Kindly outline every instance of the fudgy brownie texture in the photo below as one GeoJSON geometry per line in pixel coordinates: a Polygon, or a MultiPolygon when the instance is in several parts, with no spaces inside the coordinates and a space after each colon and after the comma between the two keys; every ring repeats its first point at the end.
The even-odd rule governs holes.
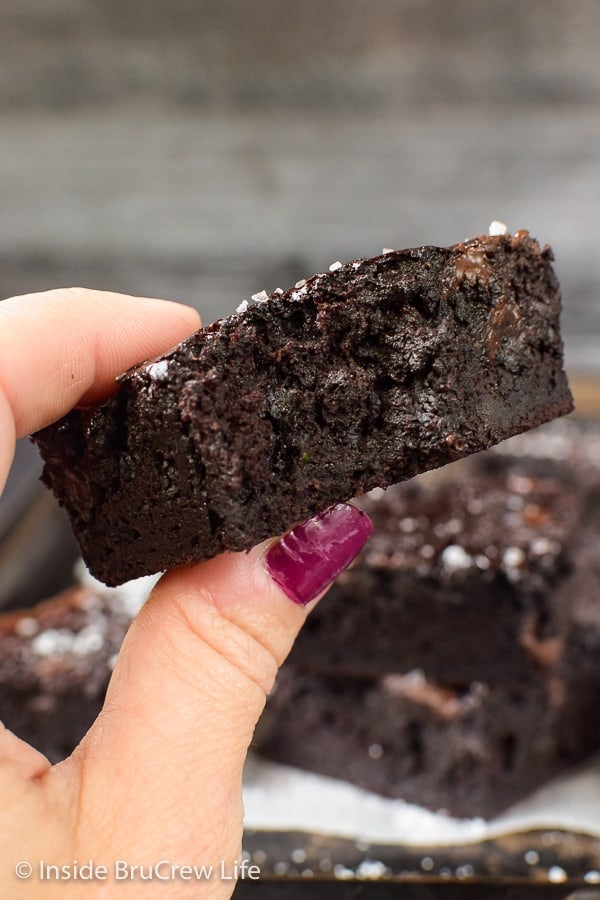
{"type": "Polygon", "coordinates": [[[30,609],[0,615],[0,720],[20,737],[29,742],[54,762],[66,757],[81,739],[101,709],[115,658],[134,613],[135,606],[124,597],[106,595],[85,587],[76,587],[30,609]]]}
{"type": "Polygon", "coordinates": [[[359,503],[374,520],[374,534],[354,565],[339,577],[325,599],[310,615],[292,650],[291,661],[307,670],[332,674],[371,675],[417,668],[442,681],[467,683],[474,679],[492,682],[534,679],[563,660],[567,631],[574,627],[571,605],[577,593],[600,620],[600,565],[595,563],[592,533],[599,539],[600,514],[588,479],[577,475],[567,462],[516,458],[491,452],[458,463],[436,477],[425,478],[373,492],[359,503]],[[588,587],[577,590],[587,578],[588,587]]]}
{"type": "Polygon", "coordinates": [[[202,330],[159,359],[139,365],[121,377],[118,393],[94,411],[79,410],[34,436],[46,462],[43,478],[67,509],[90,571],[109,585],[186,562],[208,558],[224,550],[243,550],[336,502],[450,462],[571,410],[571,399],[563,369],[559,322],[560,297],[548,247],[542,248],[523,231],[513,236],[482,236],[449,248],[423,247],[352,262],[298,284],[293,290],[258,297],[258,302],[202,330]]]}
{"type": "Polygon", "coordinates": [[[493,450],[409,483],[374,492],[361,502],[375,521],[374,536],[353,567],[343,574],[308,619],[268,701],[268,713],[257,735],[259,751],[268,758],[348,781],[371,790],[463,816],[494,816],[550,778],[600,749],[600,671],[597,663],[600,651],[600,425],[567,419],[518,437],[493,450]]]}
{"type": "Polygon", "coordinates": [[[257,735],[258,749],[267,758],[336,778],[343,778],[362,788],[459,816],[494,816],[568,766],[579,761],[598,747],[597,718],[591,714],[600,699],[600,683],[572,691],[564,682],[552,679],[534,684],[490,686],[476,681],[465,687],[440,686],[417,671],[404,674],[390,674],[375,680],[327,677],[297,671],[288,662],[280,672],[257,735]]]}
{"type": "Polygon", "coordinates": [[[573,560],[574,574],[561,586],[557,600],[557,605],[563,619],[561,627],[566,636],[564,644],[563,667],[576,677],[600,679],[600,480],[588,495],[590,505],[596,509],[597,514],[588,520],[573,560]]]}
{"type": "MultiPolygon", "coordinates": [[[[506,627],[507,612],[495,609],[478,621],[476,641],[461,625],[477,613],[477,593],[472,591],[458,625],[442,604],[433,610],[425,588],[427,577],[442,578],[441,565],[418,576],[420,604],[408,626],[414,641],[435,615],[450,624],[431,653],[418,657],[422,669],[436,670],[435,654],[445,655],[446,665],[437,675],[410,670],[418,659],[402,657],[402,666],[390,678],[370,666],[371,678],[362,677],[365,646],[385,647],[391,625],[386,615],[364,622],[358,614],[363,603],[373,608],[371,595],[349,596],[328,634],[310,639],[318,652],[288,664],[256,735],[258,749],[274,758],[389,793],[459,815],[491,815],[600,746],[597,711],[600,705],[600,674],[597,663],[600,652],[600,515],[594,515],[600,482],[600,426],[568,418],[509,441],[500,448],[365,501],[383,510],[391,496],[407,496],[389,507],[387,520],[374,513],[380,533],[395,534],[415,568],[422,562],[413,519],[422,514],[410,505],[422,492],[432,513],[425,532],[459,517],[472,524],[465,533],[496,528],[490,536],[490,559],[500,560],[517,535],[525,535],[526,565],[511,586],[508,606],[516,621],[512,630],[506,627]],[[531,557],[535,566],[546,556],[548,561],[536,571],[549,593],[542,598],[548,616],[537,638],[542,664],[519,644],[520,629],[531,612],[530,599],[521,597],[531,557]],[[357,665],[348,649],[344,666],[323,677],[323,661],[341,629],[356,651],[357,665]],[[449,500],[452,482],[458,508],[450,510],[432,501],[438,492],[449,500]],[[569,574],[561,574],[555,567],[560,558],[568,563],[569,574]],[[519,461],[506,455],[519,449],[528,459],[519,461]],[[575,506],[585,518],[575,528],[575,506]],[[547,545],[555,540],[562,544],[559,553],[547,545]],[[472,668],[462,661],[473,653],[472,668]],[[533,546],[545,553],[530,554],[533,546]]],[[[26,611],[0,616],[0,719],[55,761],[70,753],[100,710],[116,651],[150,585],[133,585],[115,592],[80,587],[26,611]]],[[[369,583],[369,590],[389,591],[399,575],[375,559],[372,564],[381,568],[381,581],[369,583]]],[[[435,539],[475,554],[455,524],[435,539]]],[[[451,602],[461,605],[462,571],[458,569],[451,602]]],[[[307,620],[327,611],[337,594],[331,592],[307,620]]],[[[474,578],[491,570],[485,568],[471,571],[474,578]]],[[[404,641],[402,628],[395,635],[404,641]]]]}

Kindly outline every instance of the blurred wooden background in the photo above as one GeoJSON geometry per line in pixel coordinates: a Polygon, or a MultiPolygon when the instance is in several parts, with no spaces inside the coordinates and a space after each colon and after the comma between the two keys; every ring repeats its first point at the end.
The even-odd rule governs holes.
{"type": "Polygon", "coordinates": [[[72,283],[186,300],[197,305],[207,321],[234,308],[243,297],[263,288],[285,287],[335,260],[373,253],[386,246],[452,242],[486,229],[492,217],[529,230],[554,246],[564,293],[568,359],[571,369],[600,371],[600,255],[598,244],[600,197],[600,6],[595,0],[505,0],[501,3],[472,0],[302,0],[3,0],[0,12],[0,296],[72,283]]]}

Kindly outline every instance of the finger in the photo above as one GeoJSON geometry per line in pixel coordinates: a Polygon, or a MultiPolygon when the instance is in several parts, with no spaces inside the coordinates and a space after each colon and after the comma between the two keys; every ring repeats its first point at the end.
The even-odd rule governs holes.
{"type": "Polygon", "coordinates": [[[191,308],[178,303],[75,288],[71,288],[7,299],[0,303],[0,384],[12,409],[18,438],[53,421],[79,403],[93,403],[110,391],[116,376],[135,363],[168,349],[200,325],[198,313],[191,308]]]}
{"type": "Polygon", "coordinates": [[[0,302],[0,489],[3,484],[11,462],[15,438],[28,434],[57,419],[77,404],[93,403],[113,390],[115,377],[133,364],[167,350],[200,325],[196,310],[176,303],[73,288],[8,299],[0,302]]]}
{"type": "Polygon", "coordinates": [[[352,560],[373,528],[369,519],[352,506],[341,504],[299,526],[276,544],[262,545],[249,553],[226,554],[202,564],[175,570],[161,580],[130,629],[115,669],[102,714],[69,764],[80,766],[85,793],[81,822],[136,852],[183,855],[190,841],[221,841],[235,855],[241,835],[241,775],[246,752],[276,673],[307,614],[305,603],[320,596],[334,577],[352,560]],[[198,814],[208,815],[213,825],[209,834],[199,834],[198,814]],[[142,823],[163,823],[158,837],[142,823]]]}

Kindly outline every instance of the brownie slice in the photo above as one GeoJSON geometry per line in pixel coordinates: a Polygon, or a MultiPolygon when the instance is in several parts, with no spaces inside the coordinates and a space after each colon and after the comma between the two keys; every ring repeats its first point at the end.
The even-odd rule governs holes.
{"type": "Polygon", "coordinates": [[[118,393],[94,411],[78,410],[34,436],[46,462],[43,478],[67,509],[84,557],[94,575],[110,585],[186,562],[206,559],[224,550],[244,550],[335,502],[396,482],[474,452],[572,409],[564,371],[559,326],[560,297],[548,247],[542,248],[523,231],[513,236],[482,236],[449,248],[423,247],[332,266],[333,271],[299,282],[295,289],[257,296],[255,305],[242,304],[237,314],[204,328],[163,357],[136,367],[121,377],[118,393]]]}
{"type": "Polygon", "coordinates": [[[561,627],[565,634],[564,649],[562,665],[572,678],[600,680],[600,479],[588,492],[588,501],[595,514],[589,517],[582,530],[582,536],[575,552],[572,577],[561,586],[557,600],[557,605],[563,619],[561,627]]]}
{"type": "Polygon", "coordinates": [[[600,520],[588,478],[579,477],[566,462],[515,458],[490,452],[457,464],[436,478],[428,477],[374,492],[359,503],[374,520],[374,535],[353,566],[342,574],[306,622],[289,657],[298,666],[314,672],[366,676],[417,668],[434,678],[451,683],[481,680],[492,683],[533,679],[560,663],[575,627],[572,606],[578,593],[577,609],[587,605],[600,627],[600,567],[594,560],[592,533],[598,535],[600,520]]]}
{"type": "Polygon", "coordinates": [[[53,762],[61,760],[71,752],[91,725],[101,708],[115,658],[138,604],[121,595],[101,593],[87,587],[76,587],[32,608],[0,615],[0,719],[6,726],[46,755],[53,762]]]}
{"type": "Polygon", "coordinates": [[[457,817],[494,816],[566,768],[585,758],[598,747],[597,719],[591,714],[600,699],[600,682],[576,690],[557,678],[535,683],[491,686],[477,681],[463,687],[441,686],[417,671],[386,675],[375,681],[321,676],[300,671],[287,663],[281,671],[256,735],[258,752],[272,760],[344,780],[371,791],[437,810],[442,809],[457,817]]]}

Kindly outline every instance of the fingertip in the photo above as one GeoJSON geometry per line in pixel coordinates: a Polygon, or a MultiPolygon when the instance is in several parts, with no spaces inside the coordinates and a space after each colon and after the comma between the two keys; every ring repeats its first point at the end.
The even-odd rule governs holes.
{"type": "Polygon", "coordinates": [[[179,300],[169,299],[143,298],[131,298],[140,300],[144,303],[150,304],[156,308],[159,313],[167,316],[170,323],[174,323],[179,320],[183,327],[187,328],[190,334],[199,329],[202,325],[201,317],[198,311],[192,306],[179,300]]]}
{"type": "Polygon", "coordinates": [[[200,317],[195,309],[180,302],[137,297],[75,287],[5,299],[0,305],[0,381],[12,412],[18,437],[30,433],[54,421],[74,406],[94,404],[112,392],[117,376],[133,365],[167,352],[200,326],[200,317]]]}

